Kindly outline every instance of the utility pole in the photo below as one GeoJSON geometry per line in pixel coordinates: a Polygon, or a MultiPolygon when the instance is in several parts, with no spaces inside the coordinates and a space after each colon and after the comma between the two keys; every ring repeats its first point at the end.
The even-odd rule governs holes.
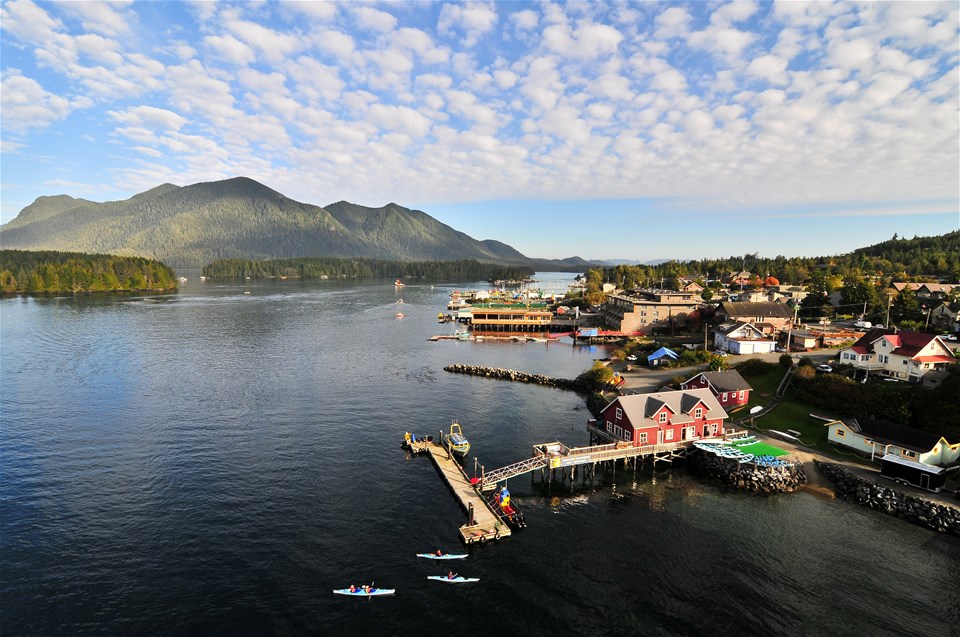
{"type": "Polygon", "coordinates": [[[794,306],[794,317],[792,321],[788,330],[788,337],[786,343],[786,353],[790,355],[790,346],[793,327],[797,321],[799,306],[799,301],[794,306]]]}
{"type": "Polygon", "coordinates": [[[888,293],[887,295],[888,299],[886,314],[886,319],[884,325],[886,328],[890,328],[890,323],[889,319],[890,313],[890,308],[892,300],[892,295],[888,293]]]}

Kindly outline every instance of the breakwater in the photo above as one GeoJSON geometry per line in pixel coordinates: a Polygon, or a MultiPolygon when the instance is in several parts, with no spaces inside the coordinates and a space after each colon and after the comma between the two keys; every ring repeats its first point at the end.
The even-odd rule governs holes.
{"type": "Polygon", "coordinates": [[[586,392],[592,390],[586,384],[576,380],[556,378],[538,374],[532,374],[506,369],[460,364],[445,365],[444,370],[448,372],[516,382],[528,383],[576,391],[586,392]]]}
{"type": "Polygon", "coordinates": [[[719,480],[731,487],[755,493],[781,493],[798,491],[808,480],[801,464],[779,467],[763,467],[748,462],[742,464],[733,459],[723,458],[711,453],[698,450],[689,456],[688,466],[696,472],[719,480]]]}
{"type": "Polygon", "coordinates": [[[818,471],[834,483],[837,496],[854,502],[860,505],[942,533],[960,536],[960,509],[914,496],[908,495],[880,485],[856,475],[839,465],[815,460],[815,465],[818,471]]]}

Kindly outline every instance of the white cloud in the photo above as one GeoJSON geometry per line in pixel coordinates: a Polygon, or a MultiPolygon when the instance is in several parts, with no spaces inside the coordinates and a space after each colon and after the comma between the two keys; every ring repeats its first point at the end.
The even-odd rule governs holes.
{"type": "Polygon", "coordinates": [[[89,0],[81,2],[68,2],[61,5],[61,9],[79,18],[84,29],[88,31],[114,36],[119,35],[128,35],[131,30],[127,22],[135,19],[135,13],[121,10],[129,7],[133,3],[129,0],[123,1],[100,2],[89,0]]]}
{"type": "Polygon", "coordinates": [[[207,36],[203,41],[205,46],[214,51],[217,57],[223,60],[239,66],[246,66],[256,61],[256,55],[253,49],[241,41],[230,35],[224,36],[207,36]]]}
{"type": "Polygon", "coordinates": [[[178,114],[168,110],[145,105],[134,107],[119,111],[110,111],[109,114],[118,122],[127,126],[139,126],[165,130],[178,131],[186,124],[186,120],[178,114]]]}
{"type": "Polygon", "coordinates": [[[510,19],[516,26],[519,29],[526,31],[533,30],[537,25],[539,21],[539,16],[535,11],[529,10],[523,10],[511,14],[510,19]]]}
{"type": "Polygon", "coordinates": [[[667,39],[687,35],[691,18],[687,10],[679,7],[671,7],[660,13],[654,20],[655,28],[654,36],[658,39],[667,39]]]}
{"type": "Polygon", "coordinates": [[[29,0],[11,0],[0,5],[0,23],[4,32],[28,43],[35,44],[44,43],[50,39],[53,33],[59,31],[62,26],[60,22],[50,17],[48,13],[29,0]]]}
{"type": "Polygon", "coordinates": [[[752,60],[747,67],[746,73],[775,85],[782,85],[787,83],[787,76],[785,72],[787,67],[787,62],[783,59],[773,55],[762,55],[752,60]]]}
{"type": "Polygon", "coordinates": [[[604,55],[615,53],[623,38],[622,34],[616,29],[607,25],[587,23],[571,29],[566,25],[552,25],[543,30],[543,42],[546,49],[562,56],[589,60],[604,55]]]}
{"type": "Polygon", "coordinates": [[[495,7],[490,3],[470,2],[459,4],[444,4],[441,10],[437,25],[439,33],[447,35],[463,32],[462,46],[469,48],[475,46],[480,37],[491,31],[497,25],[497,15],[495,7]]]}
{"type": "Polygon", "coordinates": [[[353,9],[353,14],[356,21],[359,26],[373,31],[386,32],[393,30],[396,27],[397,21],[395,17],[389,13],[378,10],[368,6],[358,6],[353,9]]]}
{"type": "Polygon", "coordinates": [[[229,20],[225,24],[228,31],[251,48],[260,51],[266,61],[277,63],[298,51],[303,45],[298,35],[277,32],[277,31],[252,22],[241,20],[229,20]]]}
{"type": "Polygon", "coordinates": [[[377,103],[370,105],[367,119],[384,132],[397,132],[409,135],[413,137],[421,137],[427,134],[431,126],[430,120],[412,108],[401,106],[395,106],[377,103]]]}
{"type": "Polygon", "coordinates": [[[66,118],[72,109],[69,101],[63,97],[50,93],[34,80],[23,76],[13,68],[5,72],[0,87],[0,111],[2,111],[2,125],[4,129],[17,132],[45,128],[56,121],[66,118]]]}

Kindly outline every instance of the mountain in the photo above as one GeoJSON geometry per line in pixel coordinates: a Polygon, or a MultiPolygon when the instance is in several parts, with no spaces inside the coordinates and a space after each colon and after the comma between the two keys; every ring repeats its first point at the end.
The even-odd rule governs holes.
{"type": "Polygon", "coordinates": [[[571,265],[560,261],[530,259],[506,244],[491,240],[479,241],[440,222],[421,211],[408,209],[392,203],[380,208],[369,208],[342,201],[323,207],[297,202],[251,179],[240,177],[221,181],[200,183],[183,187],[167,183],[122,201],[99,203],[65,196],[41,197],[21,211],[17,217],[0,228],[0,244],[7,249],[48,250],[140,256],[158,259],[176,268],[197,268],[220,258],[267,259],[317,256],[347,258],[360,257],[402,261],[467,260],[561,270],[571,269],[571,265]]]}

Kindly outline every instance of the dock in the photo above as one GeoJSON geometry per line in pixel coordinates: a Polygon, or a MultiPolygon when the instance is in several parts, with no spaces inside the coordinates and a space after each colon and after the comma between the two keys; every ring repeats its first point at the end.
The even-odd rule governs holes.
{"type": "Polygon", "coordinates": [[[467,522],[459,527],[460,539],[466,544],[478,543],[505,538],[511,536],[511,530],[494,511],[474,485],[446,447],[439,441],[416,441],[409,445],[410,452],[417,454],[427,453],[433,461],[439,472],[468,516],[467,522]]]}

